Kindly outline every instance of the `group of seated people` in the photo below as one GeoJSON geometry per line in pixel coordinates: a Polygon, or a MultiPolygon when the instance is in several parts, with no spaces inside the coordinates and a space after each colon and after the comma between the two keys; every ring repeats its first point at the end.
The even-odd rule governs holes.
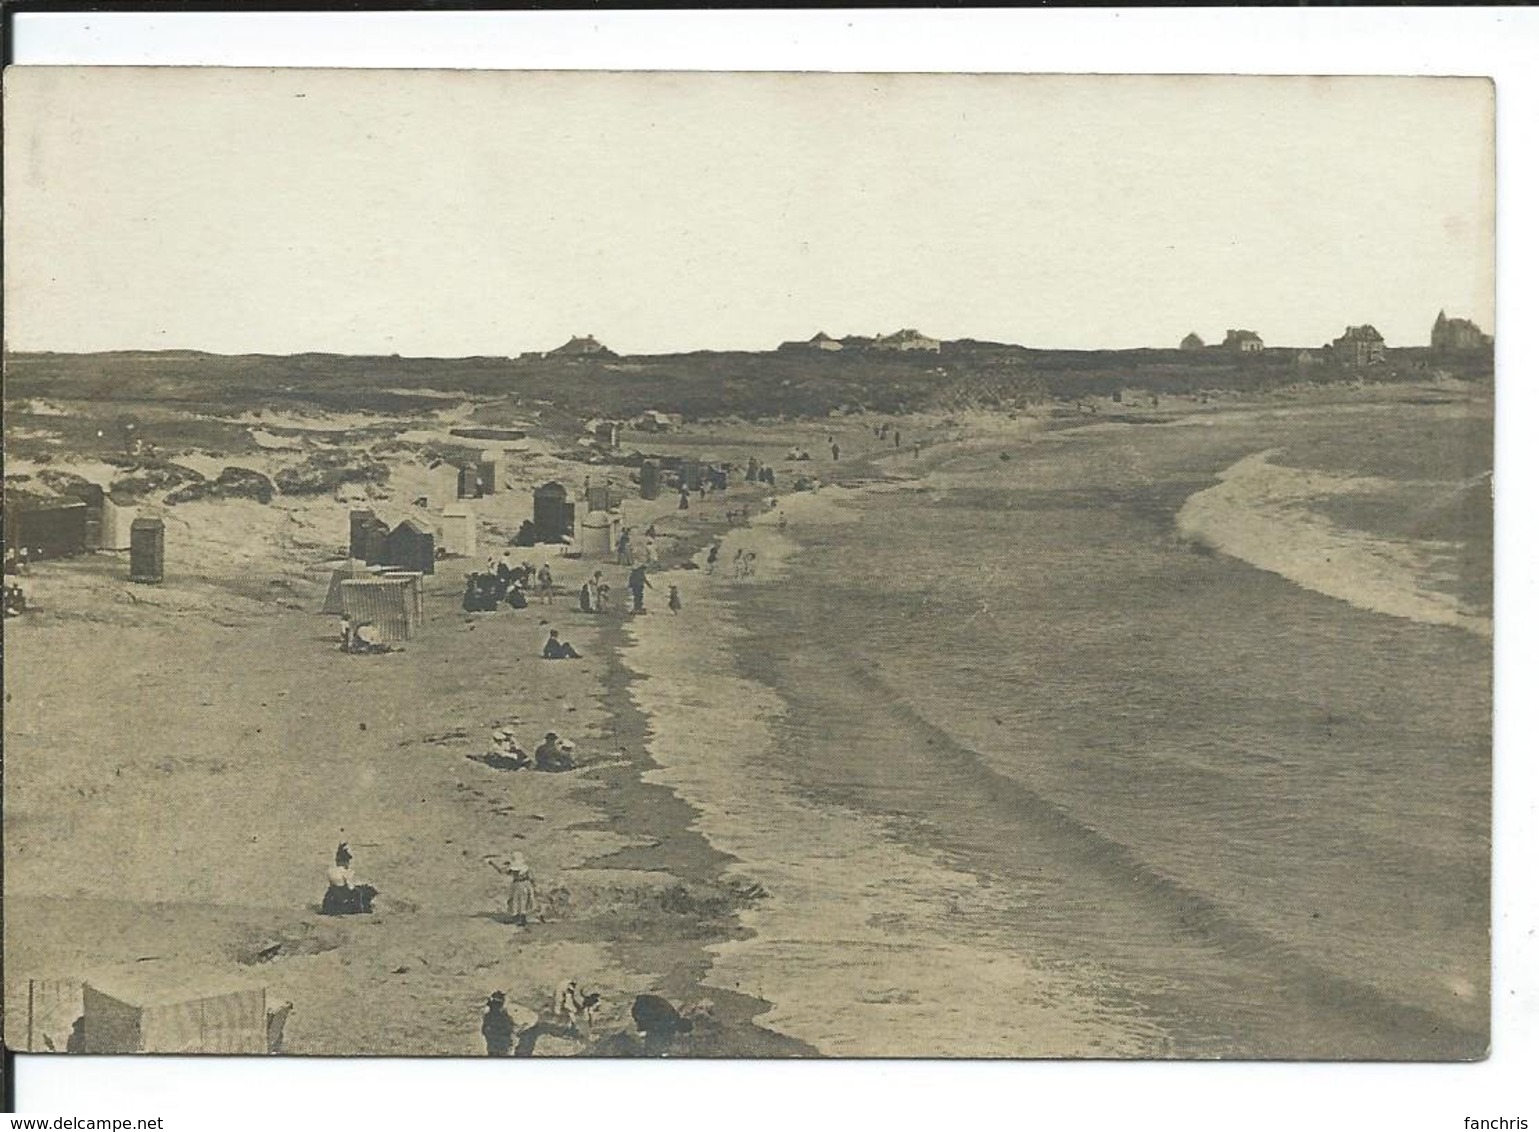
{"type": "Polygon", "coordinates": [[[481,756],[471,756],[475,760],[499,770],[531,769],[548,772],[570,771],[576,768],[575,744],[568,740],[563,740],[554,732],[547,733],[544,740],[537,748],[532,758],[523,749],[509,728],[501,728],[493,733],[493,750],[481,756]]]}
{"type": "Polygon", "coordinates": [[[3,609],[5,617],[19,616],[26,611],[26,599],[25,594],[20,585],[15,583],[7,583],[4,588],[3,609]]]}
{"type": "Polygon", "coordinates": [[[466,612],[492,612],[505,603],[513,609],[528,608],[528,599],[524,591],[529,587],[535,576],[534,568],[527,563],[514,567],[505,554],[503,559],[489,565],[488,571],[467,574],[462,606],[466,612]]]}

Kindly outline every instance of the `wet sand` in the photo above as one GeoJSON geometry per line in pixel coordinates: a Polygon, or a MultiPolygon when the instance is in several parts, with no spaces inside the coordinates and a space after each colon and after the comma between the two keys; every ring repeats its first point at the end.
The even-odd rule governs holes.
{"type": "MultiPolygon", "coordinates": [[[[1031,572],[1076,571],[1139,545],[1185,560],[1334,634],[1345,625],[1373,646],[1404,649],[1422,637],[1384,632],[1379,614],[1347,609],[1224,556],[1203,559],[1181,541],[1174,516],[1277,428],[1275,404],[1182,418],[1179,404],[1162,420],[1194,436],[1253,415],[1257,424],[1203,450],[1208,464],[1150,484],[1145,454],[1184,444],[1123,423],[969,416],[904,423],[923,456],[878,442],[859,421],[837,424],[844,459],[833,465],[817,428],[700,425],[646,447],[776,463],[796,439],[816,454],[807,471],[854,489],[778,495],[788,530],[770,513],[728,531],[724,511],[768,496],[743,486],[679,513],[671,498],[627,506],[627,523],[659,522],[666,562],[645,617],[583,617],[569,595],[554,607],[467,617],[458,608],[463,562],[449,563],[430,585],[428,629],[399,656],[342,657],[318,609],[330,508],[285,519],[244,504],[200,504],[186,514],[221,517],[218,562],[131,601],[112,555],[38,568],[46,612],[7,627],[7,998],[14,1027],[28,978],[72,977],[136,962],[247,976],[297,1005],[286,1034],[289,1053],[480,1054],[479,1006],[496,987],[529,1019],[573,976],[604,996],[591,1044],[542,1038],[536,1053],[636,1054],[629,996],[647,989],[698,1008],[702,1022],[676,1052],[701,1056],[895,1055],[1372,1057],[1399,1031],[1398,1056],[1466,1056],[1482,1042],[1482,982],[1454,985],[1451,999],[1391,993],[1309,958],[1307,939],[1332,940],[1330,922],[1282,944],[1278,926],[1241,911],[1119,833],[1145,822],[1114,782],[1087,775],[1080,791],[1045,788],[1139,723],[1094,706],[1059,739],[1059,756],[1024,776],[989,740],[995,722],[968,699],[969,657],[934,668],[928,649],[875,646],[952,588],[907,583],[990,566],[976,537],[910,545],[899,585],[865,540],[860,511],[875,507],[893,531],[945,498],[988,526],[970,491],[1013,453],[1001,507],[1032,514],[1048,497],[1092,524],[1034,549],[1031,572]],[[571,776],[496,772],[471,761],[497,725],[512,725],[528,748],[549,728],[577,739],[584,768],[571,776]],[[315,915],[332,847],[346,838],[358,853],[357,872],[384,891],[376,916],[341,921],[315,915]],[[529,857],[542,893],[539,922],[524,931],[502,921],[503,880],[484,861],[517,850],[529,857]],[[251,556],[230,517],[244,508],[276,529],[273,550],[251,556]],[[584,653],[581,661],[536,661],[548,620],[584,653]],[[735,583],[731,559],[740,546],[758,553],[757,577],[735,583]],[[728,532],[714,575],[699,569],[714,532],[728,532]],[[666,610],[667,585],[681,585],[684,610],[666,610]],[[808,572],[809,551],[840,564],[808,572]]],[[[1072,590],[1055,596],[1065,649],[1045,676],[1060,699],[1128,649],[1115,633],[1180,631],[1178,608],[1153,615],[1137,582],[1111,620],[1080,618],[1072,590]]],[[[1161,765],[1199,782],[1217,752],[1194,724],[1161,765]]],[[[1462,934],[1481,908],[1435,905],[1419,931],[1462,934]]],[[[543,555],[569,590],[596,565],[549,551],[543,555]]],[[[1476,781],[1449,786],[1466,794],[1477,840],[1489,796],[1476,781]]],[[[1446,858],[1479,882],[1462,832],[1446,858]]],[[[1027,731],[1060,725],[1023,709],[1008,722],[1027,731]]],[[[1365,709],[1347,731],[1366,735],[1386,721],[1365,709]]],[[[512,530],[515,504],[501,500],[493,529],[512,530]]],[[[1279,705],[1283,733],[1297,725],[1298,708],[1279,705]]]]}

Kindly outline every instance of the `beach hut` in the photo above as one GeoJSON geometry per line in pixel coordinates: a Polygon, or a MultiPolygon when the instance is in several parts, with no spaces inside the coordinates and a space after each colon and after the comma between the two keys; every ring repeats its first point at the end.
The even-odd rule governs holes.
{"type": "Polygon", "coordinates": [[[405,519],[388,534],[383,564],[400,569],[428,574],[434,573],[435,561],[435,536],[433,532],[412,519],[405,519]]]}
{"type": "Polygon", "coordinates": [[[422,573],[414,571],[386,571],[379,576],[383,580],[396,582],[405,586],[410,596],[409,607],[412,617],[412,629],[420,628],[424,619],[424,577],[422,573]]]}
{"type": "Polygon", "coordinates": [[[648,460],[641,465],[639,476],[640,490],[640,497],[645,500],[654,500],[658,498],[661,488],[661,470],[657,462],[648,460]]]}
{"type": "Polygon", "coordinates": [[[446,553],[453,556],[470,557],[475,555],[477,544],[477,520],[475,511],[466,504],[454,504],[443,509],[440,522],[441,542],[446,553]]]}
{"type": "Polygon", "coordinates": [[[77,484],[69,493],[86,504],[84,535],[84,548],[87,552],[102,549],[102,520],[105,491],[100,485],[92,483],[77,484]]]}
{"type": "Polygon", "coordinates": [[[700,461],[692,459],[684,460],[681,467],[681,480],[684,487],[691,491],[699,491],[702,483],[702,466],[700,461]]]}
{"type": "Polygon", "coordinates": [[[364,523],[362,552],[361,560],[368,565],[380,565],[386,562],[388,554],[388,540],[390,533],[389,525],[376,517],[372,517],[364,523]]]}
{"type": "Polygon", "coordinates": [[[87,504],[79,499],[44,499],[28,497],[23,499],[7,500],[4,515],[4,539],[6,547],[25,548],[33,561],[80,555],[86,550],[87,504]]]}
{"type": "Polygon", "coordinates": [[[613,553],[611,516],[606,511],[591,511],[583,518],[581,530],[581,551],[584,557],[605,560],[611,559],[613,553]]]}
{"type": "Polygon", "coordinates": [[[265,989],[215,974],[200,975],[181,970],[174,973],[163,971],[133,971],[88,978],[82,985],[81,1052],[105,1054],[148,1053],[187,1054],[267,1054],[273,1049],[265,989]]]}
{"type": "Polygon", "coordinates": [[[103,499],[101,527],[101,548],[105,550],[118,551],[130,549],[131,544],[131,525],[138,516],[137,508],[118,505],[108,497],[103,499]]]}
{"type": "Polygon", "coordinates": [[[587,505],[590,511],[608,512],[616,503],[614,490],[609,484],[590,485],[587,489],[586,496],[587,505]]]}
{"type": "Polygon", "coordinates": [[[459,468],[457,480],[457,497],[461,499],[480,498],[484,493],[480,467],[473,465],[466,465],[459,468]]]}
{"type": "Polygon", "coordinates": [[[161,519],[150,517],[140,517],[133,520],[130,529],[130,551],[129,580],[133,582],[155,584],[161,583],[164,578],[164,524],[161,519]]]}
{"type": "Polygon", "coordinates": [[[494,449],[489,449],[482,452],[478,466],[478,473],[482,481],[483,494],[493,494],[502,488],[503,478],[501,468],[504,454],[494,449]]]}
{"type": "Polygon", "coordinates": [[[575,505],[566,502],[567,492],[563,485],[552,481],[533,489],[533,523],[536,541],[543,543],[555,543],[574,533],[575,505]]]}
{"type": "Polygon", "coordinates": [[[82,985],[79,979],[29,979],[27,985],[25,1032],[20,1049],[29,1052],[72,1052],[77,1020],[82,1018],[82,985]]]}
{"type": "Polygon", "coordinates": [[[349,558],[365,561],[367,545],[367,532],[371,523],[379,523],[371,509],[352,509],[349,513],[349,558]]]}
{"type": "Polygon", "coordinates": [[[375,627],[382,641],[389,643],[399,643],[410,639],[416,621],[410,587],[403,579],[369,577],[342,581],[341,588],[342,612],[356,625],[367,622],[375,627]]]}

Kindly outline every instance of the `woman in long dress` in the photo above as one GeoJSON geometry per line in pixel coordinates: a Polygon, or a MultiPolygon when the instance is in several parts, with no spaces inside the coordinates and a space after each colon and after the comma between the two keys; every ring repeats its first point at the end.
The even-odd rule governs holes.
{"type": "Polygon", "coordinates": [[[507,903],[507,910],[514,923],[519,926],[527,926],[527,917],[534,912],[535,902],[535,889],[531,872],[522,853],[514,853],[509,863],[508,874],[511,883],[507,903]]]}

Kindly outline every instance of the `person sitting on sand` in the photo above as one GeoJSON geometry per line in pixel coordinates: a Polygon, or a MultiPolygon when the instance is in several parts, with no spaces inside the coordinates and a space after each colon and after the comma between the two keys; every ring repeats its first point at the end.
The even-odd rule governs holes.
{"type": "Polygon", "coordinates": [[[560,640],[558,630],[551,629],[542,654],[543,659],[550,660],[579,659],[580,655],[571,644],[560,640]]]}
{"type": "Polygon", "coordinates": [[[493,750],[478,759],[495,770],[517,770],[527,768],[533,765],[532,760],[517,741],[510,728],[501,728],[493,733],[493,750]]]}
{"type": "Polygon", "coordinates": [[[561,772],[575,769],[575,745],[569,741],[560,739],[556,732],[549,732],[536,750],[534,758],[536,771],[561,772]]]}
{"type": "Polygon", "coordinates": [[[346,842],[338,845],[334,859],[335,863],[327,872],[328,887],[322,902],[321,910],[324,915],[346,915],[371,913],[373,900],[378,891],[372,886],[357,881],[351,869],[352,855],[346,842]]]}
{"type": "Polygon", "coordinates": [[[631,1013],[637,1029],[644,1037],[644,1050],[648,1055],[661,1056],[667,1052],[675,1035],[689,1034],[693,1028],[693,1022],[679,1013],[667,1000],[652,994],[637,995],[631,1013]]]}
{"type": "Polygon", "coordinates": [[[360,655],[382,654],[392,651],[392,647],[383,641],[377,628],[372,622],[365,620],[352,623],[350,637],[346,647],[348,653],[360,655]]]}
{"type": "Polygon", "coordinates": [[[486,1046],[487,1056],[503,1057],[511,1055],[515,1028],[513,1021],[506,1011],[503,991],[495,991],[488,997],[481,1025],[481,1031],[486,1046]]]}

